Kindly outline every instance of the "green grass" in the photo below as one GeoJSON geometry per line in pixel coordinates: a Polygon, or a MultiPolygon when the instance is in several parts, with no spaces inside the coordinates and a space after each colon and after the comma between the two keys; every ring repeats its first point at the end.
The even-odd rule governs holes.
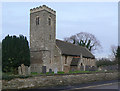
{"type": "MultiPolygon", "coordinates": [[[[31,75],[24,76],[22,75],[16,75],[12,73],[2,73],[2,79],[5,80],[10,80],[16,78],[24,78],[22,79],[26,78],[39,75],[54,75],[54,72],[51,73],[47,72],[44,74],[43,73],[31,72],[31,75]]],[[[62,71],[58,71],[57,75],[58,74],[67,74],[80,73],[95,73],[98,72],[96,73],[100,72],[98,73],[105,72],[105,71],[69,71],[69,73],[65,73],[62,71]]],[[[106,71],[108,72],[115,72],[113,71],[106,71]]]]}
{"type": "MultiPolygon", "coordinates": [[[[58,74],[66,74],[79,73],[95,73],[100,71],[69,71],[69,73],[65,73],[62,71],[58,71],[57,75],[58,74]]],[[[50,73],[48,72],[44,73],[46,74],[42,73],[33,72],[30,74],[34,76],[35,75],[53,75],[54,73],[55,72],[50,73]]]]}
{"type": "Polygon", "coordinates": [[[58,74],[64,74],[64,72],[62,71],[58,71],[57,75],[58,74]]]}
{"type": "MultiPolygon", "coordinates": [[[[54,73],[53,71],[52,73],[46,72],[45,74],[41,72],[42,73],[32,72],[31,75],[53,75],[54,73]]],[[[64,74],[64,72],[60,71],[59,70],[57,74],[64,74]]]]}
{"type": "Polygon", "coordinates": [[[41,71],[40,75],[47,75],[54,74],[54,72],[50,73],[49,72],[43,73],[41,71]]]}
{"type": "Polygon", "coordinates": [[[31,75],[38,75],[38,73],[36,72],[31,72],[31,75]]]}
{"type": "MultiPolygon", "coordinates": [[[[31,71],[31,75],[53,75],[54,73],[53,71],[52,73],[46,72],[45,74],[41,72],[42,73],[32,72],[31,71]]],[[[64,74],[64,72],[62,71],[58,71],[57,75],[58,74],[64,74]]]]}
{"type": "Polygon", "coordinates": [[[99,71],[69,71],[69,73],[94,73],[99,71]]]}

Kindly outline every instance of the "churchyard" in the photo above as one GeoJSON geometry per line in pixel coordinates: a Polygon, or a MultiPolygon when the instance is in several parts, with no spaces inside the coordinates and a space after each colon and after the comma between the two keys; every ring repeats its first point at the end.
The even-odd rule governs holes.
{"type": "MultiPolygon", "coordinates": [[[[70,75],[83,74],[87,74],[102,73],[106,73],[117,72],[117,70],[105,70],[105,68],[106,68],[108,67],[103,68],[105,67],[101,67],[97,70],[92,71],[88,70],[84,71],[76,70],[78,71],[70,71],[67,73],[66,73],[62,71],[57,71],[57,69],[53,70],[49,69],[49,72],[47,72],[45,67],[42,67],[42,72],[38,73],[36,72],[32,72],[30,71],[30,67],[26,66],[23,64],[22,65],[18,67],[18,74],[14,74],[11,72],[6,73],[2,73],[2,80],[11,80],[15,78],[19,78],[23,79],[31,77],[40,76],[47,76],[45,77],[49,76],[64,75],[70,75]]],[[[114,67],[111,66],[110,68],[110,66],[107,68],[111,69],[114,67]]]]}
{"type": "Polygon", "coordinates": [[[21,78],[17,78],[10,80],[4,80],[2,81],[3,89],[14,89],[35,88],[46,87],[53,86],[57,86],[72,85],[85,83],[98,81],[113,80],[117,79],[118,77],[118,73],[116,72],[92,72],[94,73],[85,74],[87,73],[82,74],[84,73],[78,73],[66,74],[60,75],[62,74],[49,75],[43,74],[45,75],[28,76],[30,77],[25,76],[21,76],[21,78]]]}
{"type": "Polygon", "coordinates": [[[85,71],[77,70],[72,70],[66,73],[62,71],[58,71],[56,67],[54,70],[50,69],[49,70],[47,73],[46,66],[42,66],[41,72],[37,73],[39,72],[31,72],[31,67],[29,66],[25,66],[24,64],[20,64],[22,65],[18,67],[18,71],[17,74],[14,74],[14,72],[4,73],[2,75],[3,89],[16,89],[31,88],[52,86],[61,86],[73,84],[73,85],[76,84],[98,81],[111,80],[118,79],[118,73],[116,67],[119,67],[117,66],[109,66],[98,68],[95,70],[92,69],[92,71],[89,67],[89,70],[87,66],[87,69],[85,71]],[[81,79],[82,77],[82,81],[81,79]]]}

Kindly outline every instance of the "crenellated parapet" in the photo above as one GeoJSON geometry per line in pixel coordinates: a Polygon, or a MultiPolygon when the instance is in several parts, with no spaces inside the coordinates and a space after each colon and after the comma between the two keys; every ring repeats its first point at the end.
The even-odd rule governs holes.
{"type": "Polygon", "coordinates": [[[30,9],[30,13],[32,13],[40,11],[45,10],[55,15],[56,14],[56,10],[55,12],[54,10],[50,8],[45,5],[43,5],[32,9],[30,9]]]}

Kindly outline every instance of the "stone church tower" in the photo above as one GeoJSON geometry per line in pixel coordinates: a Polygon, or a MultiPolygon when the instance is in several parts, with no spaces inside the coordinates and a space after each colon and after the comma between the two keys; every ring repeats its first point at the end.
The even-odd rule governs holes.
{"type": "MultiPolygon", "coordinates": [[[[37,7],[30,10],[30,52],[31,58],[30,58],[32,70],[32,72],[39,72],[36,69],[36,67],[40,67],[50,65],[53,61],[54,63],[54,51],[56,43],[56,12],[50,8],[46,7],[48,6],[42,5],[44,6],[37,7]]],[[[48,67],[47,71],[49,69],[48,67]]],[[[41,73],[41,70],[40,71],[41,73]]]]}

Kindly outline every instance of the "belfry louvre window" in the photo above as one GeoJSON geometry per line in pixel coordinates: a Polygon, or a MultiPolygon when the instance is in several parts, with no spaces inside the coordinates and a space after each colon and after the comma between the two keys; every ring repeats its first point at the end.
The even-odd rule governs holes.
{"type": "Polygon", "coordinates": [[[65,56],[65,64],[67,64],[67,56],[65,56]]]}
{"type": "Polygon", "coordinates": [[[48,18],[48,24],[51,25],[51,18],[48,18]]]}
{"type": "Polygon", "coordinates": [[[37,15],[36,20],[36,25],[39,25],[39,17],[37,15]]]}
{"type": "Polygon", "coordinates": [[[51,39],[51,34],[49,37],[50,41],[51,39]]]}

